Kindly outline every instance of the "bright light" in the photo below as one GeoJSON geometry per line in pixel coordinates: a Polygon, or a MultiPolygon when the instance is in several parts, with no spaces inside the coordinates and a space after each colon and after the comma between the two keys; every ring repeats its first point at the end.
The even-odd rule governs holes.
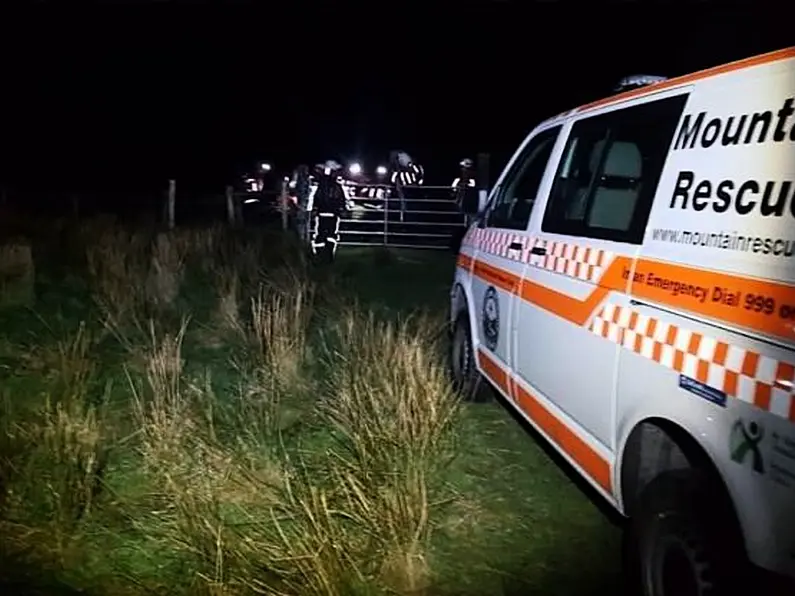
{"type": "Polygon", "coordinates": [[[259,202],[259,199],[255,198],[249,198],[244,201],[245,204],[249,204],[259,202]]]}
{"type": "Polygon", "coordinates": [[[349,172],[350,174],[355,176],[361,174],[362,170],[362,166],[358,163],[354,163],[349,166],[349,172]]]}
{"type": "Polygon", "coordinates": [[[385,166],[378,166],[376,170],[377,175],[381,176],[385,176],[386,175],[388,170],[385,166]]]}
{"type": "Polygon", "coordinates": [[[667,78],[662,76],[641,74],[637,75],[633,75],[622,78],[615,90],[620,91],[635,87],[640,87],[657,84],[667,80],[667,78]]]}
{"type": "Polygon", "coordinates": [[[263,172],[267,172],[271,171],[272,167],[271,164],[267,163],[262,163],[260,166],[260,167],[263,172]]]}

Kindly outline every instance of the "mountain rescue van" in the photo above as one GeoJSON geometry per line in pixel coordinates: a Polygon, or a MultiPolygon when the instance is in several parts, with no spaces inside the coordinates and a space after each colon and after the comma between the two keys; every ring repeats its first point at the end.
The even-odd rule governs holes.
{"type": "Polygon", "coordinates": [[[451,297],[451,367],[463,395],[475,400],[483,395],[479,381],[484,378],[513,406],[620,512],[629,518],[626,549],[645,594],[723,593],[749,560],[760,568],[795,578],[795,161],[795,46],[679,78],[654,82],[559,115],[534,129],[506,166],[479,215],[461,242],[451,297]]]}

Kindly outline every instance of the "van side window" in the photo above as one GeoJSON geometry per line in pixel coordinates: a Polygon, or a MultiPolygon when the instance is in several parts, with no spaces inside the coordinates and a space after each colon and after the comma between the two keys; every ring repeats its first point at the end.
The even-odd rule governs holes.
{"type": "Polygon", "coordinates": [[[486,226],[519,230],[526,230],[540,185],[555,142],[562,126],[556,126],[541,132],[529,141],[523,152],[515,162],[497,191],[486,217],[486,226]]]}
{"type": "Polygon", "coordinates": [[[542,224],[543,232],[588,237],[637,244],[641,243],[658,183],[674,133],[686,101],[687,95],[680,95],[579,120],[574,123],[558,169],[542,224]]]}

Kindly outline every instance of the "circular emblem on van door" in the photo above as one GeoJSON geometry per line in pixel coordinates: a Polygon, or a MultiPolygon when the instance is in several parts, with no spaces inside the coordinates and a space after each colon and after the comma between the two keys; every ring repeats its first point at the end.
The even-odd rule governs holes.
{"type": "Polygon", "coordinates": [[[498,293],[494,287],[490,286],[485,293],[482,308],[482,330],[485,345],[492,351],[497,347],[499,336],[499,306],[498,293]]]}

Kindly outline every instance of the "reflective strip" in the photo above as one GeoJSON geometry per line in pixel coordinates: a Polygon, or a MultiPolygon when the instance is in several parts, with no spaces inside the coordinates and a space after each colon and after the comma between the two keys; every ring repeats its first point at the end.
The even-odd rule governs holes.
{"type": "MultiPolygon", "coordinates": [[[[456,188],[460,185],[461,179],[462,178],[455,178],[451,186],[455,188],[456,188]]],[[[470,187],[475,187],[476,184],[474,179],[470,177],[467,181],[467,186],[470,187]]]]}
{"type": "Polygon", "coordinates": [[[628,307],[607,303],[602,307],[589,326],[592,332],[661,365],[757,407],[795,422],[795,395],[792,390],[795,379],[795,364],[766,356],[691,330],[659,320],[628,307]]]}

